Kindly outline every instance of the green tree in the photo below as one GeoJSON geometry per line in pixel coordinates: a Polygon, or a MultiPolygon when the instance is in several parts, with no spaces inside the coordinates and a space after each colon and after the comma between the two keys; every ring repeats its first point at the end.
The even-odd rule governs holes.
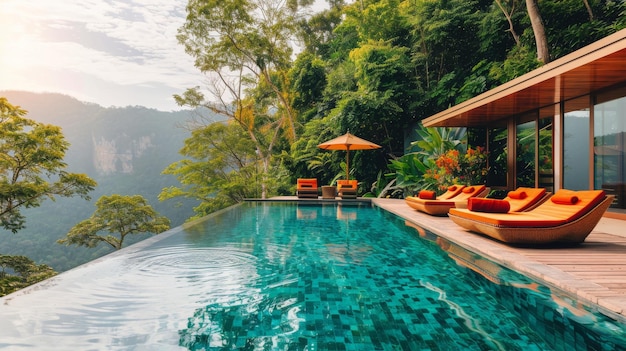
{"type": "Polygon", "coordinates": [[[168,218],[160,215],[151,207],[143,196],[139,195],[126,196],[115,194],[100,197],[96,203],[96,210],[89,219],[84,220],[72,227],[66,237],[57,241],[59,244],[83,246],[92,248],[103,242],[118,250],[122,248],[124,240],[127,235],[149,233],[158,234],[170,229],[170,222],[168,218]]]}
{"type": "Polygon", "coordinates": [[[326,69],[324,61],[312,54],[306,54],[299,55],[289,73],[289,78],[291,94],[291,105],[300,115],[300,119],[304,124],[313,118],[318,116],[319,106],[322,102],[323,92],[326,87],[327,82],[326,77],[326,69]]]}
{"type": "Polygon", "coordinates": [[[333,113],[337,113],[342,130],[348,130],[367,139],[378,142],[387,146],[387,152],[395,152],[402,153],[404,130],[416,121],[412,104],[418,89],[412,71],[407,47],[394,46],[382,41],[368,41],[352,51],[349,58],[355,65],[356,91],[346,94],[344,98],[339,101],[338,108],[333,113]]]}
{"type": "Polygon", "coordinates": [[[601,39],[624,27],[626,2],[622,1],[597,1],[563,0],[561,1],[539,1],[538,5],[545,24],[546,35],[549,41],[550,55],[553,60],[601,39]]]}
{"type": "Polygon", "coordinates": [[[313,177],[317,178],[320,184],[333,184],[334,180],[338,179],[340,174],[345,178],[345,154],[340,152],[325,152],[320,150],[317,145],[336,136],[334,132],[333,124],[328,117],[313,119],[306,124],[301,137],[291,145],[290,158],[285,158],[288,164],[287,166],[292,174],[294,184],[295,178],[302,177],[313,177]]]}
{"type": "MultiPolygon", "coordinates": [[[[204,107],[226,116],[237,122],[254,144],[259,162],[264,173],[269,175],[274,156],[279,152],[282,139],[296,140],[298,121],[290,102],[288,76],[293,50],[292,43],[296,40],[297,28],[301,14],[300,10],[312,4],[310,0],[278,2],[270,0],[234,0],[206,1],[190,0],[187,7],[187,20],[179,30],[177,39],[184,46],[187,53],[194,57],[196,68],[209,77],[209,84],[205,87],[211,96],[207,99],[199,87],[189,89],[181,96],[174,96],[181,106],[204,107]]],[[[269,177],[261,177],[261,198],[268,197],[269,177]]]]}
{"type": "Polygon", "coordinates": [[[57,274],[52,268],[44,264],[38,265],[27,257],[23,256],[0,255],[0,296],[6,295],[43,280],[51,277],[57,274]]]}
{"type": "Polygon", "coordinates": [[[510,32],[516,44],[516,45],[520,45],[520,38],[517,32],[516,26],[514,22],[514,17],[517,11],[520,7],[520,0],[511,0],[503,2],[502,0],[494,0],[498,7],[504,15],[507,21],[509,27],[506,31],[510,32]]]}
{"type": "Polygon", "coordinates": [[[328,59],[333,52],[329,45],[338,33],[334,30],[342,21],[342,10],[345,5],[345,0],[328,0],[329,8],[319,13],[314,14],[309,18],[302,19],[298,25],[299,29],[298,36],[304,47],[303,51],[323,58],[328,59]]]}
{"type": "MultiPolygon", "coordinates": [[[[325,154],[316,149],[316,144],[348,130],[383,145],[387,154],[392,153],[402,172],[423,168],[421,155],[413,154],[416,159],[397,159],[396,149],[404,150],[405,132],[414,128],[414,122],[448,108],[539,67],[543,63],[538,60],[533,22],[541,40],[539,18],[543,20],[550,58],[557,58],[624,27],[624,1],[593,1],[569,0],[555,1],[497,0],[361,0],[341,7],[341,21],[333,27],[316,22],[306,26],[307,34],[305,52],[298,57],[296,77],[308,79],[292,85],[295,109],[307,118],[300,119],[304,124],[299,139],[292,143],[290,170],[298,176],[316,176],[326,183],[340,172],[341,153],[325,154]],[[321,99],[317,93],[323,76],[326,82],[321,99]],[[532,21],[527,8],[533,4],[538,6],[530,9],[532,21]],[[313,60],[323,61],[313,66],[313,60]]],[[[390,167],[386,159],[383,166],[377,160],[384,154],[370,151],[354,154],[354,168],[359,170],[359,181],[364,169],[374,181],[380,171],[390,167]]],[[[420,184],[419,176],[406,173],[397,178],[397,184],[420,184]]]]}
{"type": "MultiPolygon", "coordinates": [[[[58,197],[71,197],[76,195],[89,200],[88,194],[96,186],[95,181],[83,174],[68,173],[63,160],[69,144],[65,139],[59,127],[38,123],[25,117],[26,111],[9,103],[6,98],[0,96],[0,226],[15,233],[25,227],[26,219],[21,210],[25,208],[39,207],[45,199],[54,199],[58,197]]],[[[57,273],[46,265],[38,265],[25,256],[0,255],[0,295],[5,295],[52,276],[57,273]]]]}
{"type": "Polygon", "coordinates": [[[479,35],[485,9],[484,1],[474,0],[449,0],[445,1],[419,0],[412,6],[407,6],[407,15],[413,33],[412,48],[412,57],[416,71],[427,94],[426,99],[423,105],[427,107],[426,115],[442,110],[458,102],[457,95],[474,66],[482,59],[485,52],[481,46],[482,39],[479,35]]]}
{"type": "MultiPolygon", "coordinates": [[[[257,169],[257,156],[254,143],[247,137],[245,132],[237,123],[214,123],[201,128],[193,130],[191,136],[185,140],[185,146],[179,151],[186,159],[173,163],[163,173],[176,176],[181,183],[181,187],[171,187],[163,189],[158,199],[163,200],[180,197],[197,199],[201,202],[194,210],[197,215],[193,218],[198,218],[241,201],[246,198],[259,196],[262,173],[257,169]]],[[[277,181],[281,179],[279,171],[274,171],[274,176],[265,183],[271,188],[272,180],[277,181]]]]}
{"type": "MultiPolygon", "coordinates": [[[[418,99],[419,87],[411,61],[410,49],[407,45],[410,37],[408,22],[398,0],[356,2],[344,7],[345,19],[335,30],[336,34],[328,46],[334,51],[326,65],[329,69],[326,87],[316,118],[324,119],[326,127],[332,132],[329,137],[337,136],[347,131],[382,145],[383,149],[377,151],[357,152],[353,154],[354,169],[358,171],[358,179],[368,186],[377,180],[379,171],[387,164],[387,153],[399,154],[403,152],[404,131],[417,120],[415,112],[418,99]]],[[[307,154],[305,156],[315,163],[310,167],[315,167],[327,158],[307,154]]],[[[320,126],[316,121],[315,130],[320,126]]],[[[309,130],[304,134],[311,134],[309,130]]]]}
{"type": "Polygon", "coordinates": [[[46,199],[54,199],[58,197],[71,197],[76,195],[89,200],[88,194],[95,187],[96,182],[84,174],[69,173],[63,160],[69,145],[62,133],[60,127],[43,124],[24,118],[26,111],[12,105],[4,98],[0,98],[0,225],[5,229],[10,230],[15,233],[25,226],[25,219],[20,210],[24,208],[38,207],[46,199]]]}

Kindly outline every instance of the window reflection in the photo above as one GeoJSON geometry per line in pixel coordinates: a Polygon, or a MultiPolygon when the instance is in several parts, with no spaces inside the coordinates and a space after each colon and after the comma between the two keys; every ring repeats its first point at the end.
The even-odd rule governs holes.
{"type": "Polygon", "coordinates": [[[487,183],[492,187],[507,187],[507,130],[506,126],[488,129],[488,153],[489,170],[487,178],[487,183]]]}
{"type": "Polygon", "coordinates": [[[539,125],[538,138],[539,142],[538,151],[538,186],[541,187],[546,188],[547,191],[554,192],[554,181],[553,158],[553,144],[554,140],[553,133],[553,116],[548,116],[550,117],[539,119],[539,125]]]}
{"type": "Polygon", "coordinates": [[[594,187],[597,189],[603,189],[609,193],[616,195],[616,200],[613,207],[626,208],[625,187],[626,181],[625,162],[624,158],[626,131],[626,97],[621,98],[599,103],[594,106],[594,187]]]}
{"type": "Polygon", "coordinates": [[[589,140],[590,136],[590,121],[589,96],[564,102],[565,108],[563,132],[563,187],[567,189],[576,190],[587,190],[590,186],[589,164],[590,144],[589,140]]]}
{"type": "Polygon", "coordinates": [[[516,187],[524,186],[525,187],[535,187],[535,158],[536,136],[536,123],[535,120],[523,123],[517,125],[516,132],[517,151],[516,156],[516,187]]]}

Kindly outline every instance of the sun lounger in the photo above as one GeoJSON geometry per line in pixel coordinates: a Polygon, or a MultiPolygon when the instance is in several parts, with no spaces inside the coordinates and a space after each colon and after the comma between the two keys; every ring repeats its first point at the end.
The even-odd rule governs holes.
{"type": "Polygon", "coordinates": [[[466,209],[450,209],[449,216],[455,223],[468,230],[489,236],[506,243],[531,245],[566,244],[582,243],[596,225],[613,200],[613,196],[607,196],[602,190],[574,191],[562,189],[558,191],[548,200],[531,210],[524,212],[494,213],[477,212],[466,209]]]}
{"type": "Polygon", "coordinates": [[[407,196],[404,200],[412,209],[418,210],[424,206],[423,203],[427,200],[449,200],[454,197],[458,195],[465,186],[466,185],[453,185],[449,186],[445,193],[438,196],[437,197],[435,191],[431,190],[422,190],[415,196],[407,196]]]}
{"type": "Polygon", "coordinates": [[[297,181],[297,185],[296,194],[298,198],[318,198],[318,193],[317,178],[298,178],[297,181]]]}
{"type": "Polygon", "coordinates": [[[460,193],[464,187],[463,185],[455,185],[448,187],[447,191],[439,196],[435,196],[436,193],[434,191],[424,190],[420,191],[416,196],[409,196],[405,198],[405,202],[412,208],[417,210],[422,207],[425,200],[448,200],[452,198],[460,193]]]}
{"type": "Polygon", "coordinates": [[[487,195],[490,189],[483,185],[475,185],[473,186],[465,186],[455,195],[446,199],[442,199],[438,198],[434,199],[430,199],[418,197],[408,197],[404,200],[409,206],[421,212],[436,216],[444,216],[448,214],[449,209],[457,207],[462,208],[467,208],[467,199],[474,197],[483,197],[487,195]]]}
{"type": "Polygon", "coordinates": [[[355,199],[357,196],[357,192],[358,184],[357,180],[350,179],[352,180],[337,180],[337,194],[343,199],[355,199]]]}
{"type": "Polygon", "coordinates": [[[453,185],[448,187],[445,193],[438,196],[437,197],[435,191],[426,190],[422,190],[415,196],[409,196],[404,200],[408,200],[407,204],[412,205],[408,202],[415,202],[418,198],[422,199],[435,200],[447,200],[459,194],[464,187],[464,185],[453,185]]]}

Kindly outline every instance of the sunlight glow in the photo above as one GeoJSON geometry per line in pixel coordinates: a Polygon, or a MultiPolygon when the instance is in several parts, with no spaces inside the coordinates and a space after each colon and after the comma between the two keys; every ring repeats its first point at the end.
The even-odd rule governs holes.
{"type": "Polygon", "coordinates": [[[203,77],[193,65],[192,60],[177,42],[175,36],[178,28],[184,21],[184,3],[165,0],[148,1],[138,0],[127,2],[104,2],[97,0],[34,0],[26,2],[21,0],[1,0],[0,8],[4,20],[0,24],[0,90],[23,90],[37,92],[57,92],[70,95],[84,101],[95,102],[104,106],[116,106],[139,105],[167,110],[177,109],[172,96],[199,84],[203,77]]]}

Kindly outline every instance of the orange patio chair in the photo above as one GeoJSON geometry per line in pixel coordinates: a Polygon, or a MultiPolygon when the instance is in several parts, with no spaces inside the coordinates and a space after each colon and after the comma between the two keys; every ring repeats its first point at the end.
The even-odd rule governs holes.
{"type": "Polygon", "coordinates": [[[343,199],[355,199],[357,196],[357,192],[358,184],[357,180],[350,179],[352,180],[337,180],[337,192],[339,196],[343,199]]]}
{"type": "Polygon", "coordinates": [[[298,198],[318,198],[318,187],[316,178],[298,178],[297,183],[296,194],[298,198]]]}

